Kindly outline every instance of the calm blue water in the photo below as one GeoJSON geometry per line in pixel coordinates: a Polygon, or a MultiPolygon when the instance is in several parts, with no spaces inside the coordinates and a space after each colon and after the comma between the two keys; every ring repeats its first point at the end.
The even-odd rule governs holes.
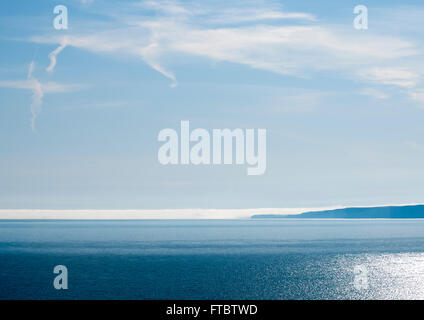
{"type": "Polygon", "coordinates": [[[0,299],[228,299],[424,299],[424,220],[269,220],[142,221],[0,221],[0,299]],[[67,266],[69,273],[69,290],[55,290],[53,286],[53,267],[60,264],[67,266]],[[354,270],[357,265],[366,271],[367,286],[358,287],[354,270]]]}

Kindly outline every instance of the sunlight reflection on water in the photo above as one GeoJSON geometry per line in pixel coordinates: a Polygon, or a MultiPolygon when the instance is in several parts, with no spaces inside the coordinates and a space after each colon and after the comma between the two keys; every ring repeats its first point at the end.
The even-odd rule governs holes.
{"type": "Polygon", "coordinates": [[[352,288],[348,298],[371,299],[424,299],[424,253],[399,253],[395,254],[373,254],[345,255],[338,259],[338,265],[340,269],[339,275],[351,273],[352,279],[352,288]],[[360,265],[366,267],[368,279],[368,289],[358,289],[354,288],[354,279],[355,275],[353,271],[354,267],[360,265]]]}

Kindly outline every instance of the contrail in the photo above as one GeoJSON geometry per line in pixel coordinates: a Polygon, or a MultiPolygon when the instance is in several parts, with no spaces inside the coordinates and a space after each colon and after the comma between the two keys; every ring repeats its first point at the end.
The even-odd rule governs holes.
{"type": "Polygon", "coordinates": [[[35,121],[37,116],[40,112],[41,111],[42,99],[44,95],[44,94],[41,83],[35,78],[32,76],[33,70],[34,72],[35,65],[34,61],[32,61],[29,66],[27,78],[28,84],[29,89],[32,91],[32,102],[30,106],[32,116],[31,119],[31,127],[34,132],[35,130],[35,121]]]}
{"type": "Polygon", "coordinates": [[[156,62],[156,56],[158,52],[158,44],[156,43],[151,43],[151,44],[144,48],[140,50],[141,56],[146,63],[152,68],[160,73],[172,81],[170,87],[174,88],[178,84],[175,76],[173,73],[166,70],[156,62]]]}
{"type": "Polygon", "coordinates": [[[52,72],[54,69],[56,65],[57,61],[57,55],[67,46],[67,42],[65,38],[58,47],[48,55],[50,59],[50,64],[46,69],[47,72],[52,72]]]}
{"type": "Polygon", "coordinates": [[[42,100],[45,94],[49,93],[68,92],[78,87],[73,85],[64,85],[54,82],[49,82],[41,83],[38,79],[33,76],[33,74],[35,67],[35,62],[31,61],[29,65],[27,74],[27,78],[23,80],[0,80],[0,87],[4,87],[9,88],[30,90],[32,93],[32,98],[30,108],[32,116],[31,117],[31,127],[34,132],[35,130],[35,121],[38,115],[41,111],[42,104],[42,100]]]}
{"type": "Polygon", "coordinates": [[[29,65],[27,76],[27,79],[31,79],[32,78],[32,74],[34,70],[35,65],[34,61],[31,61],[29,65]]]}

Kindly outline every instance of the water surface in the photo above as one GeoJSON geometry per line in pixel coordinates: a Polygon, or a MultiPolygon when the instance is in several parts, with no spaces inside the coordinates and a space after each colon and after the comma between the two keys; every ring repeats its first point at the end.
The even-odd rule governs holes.
{"type": "Polygon", "coordinates": [[[0,299],[424,299],[424,220],[299,220],[266,219],[260,220],[105,221],[0,221],[0,299]],[[69,273],[69,290],[55,290],[53,286],[53,267],[60,264],[67,266],[69,273]],[[357,266],[366,271],[367,286],[358,286],[358,275],[354,271],[357,266]]]}

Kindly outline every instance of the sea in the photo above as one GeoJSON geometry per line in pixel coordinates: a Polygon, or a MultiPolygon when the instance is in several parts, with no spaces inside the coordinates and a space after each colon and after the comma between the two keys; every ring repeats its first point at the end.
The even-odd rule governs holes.
{"type": "Polygon", "coordinates": [[[111,220],[107,221],[45,220],[0,220],[0,299],[301,299],[424,299],[424,219],[363,220],[246,219],[242,220],[111,220]],[[54,268],[59,265],[67,268],[67,289],[56,289],[54,268]]]}

